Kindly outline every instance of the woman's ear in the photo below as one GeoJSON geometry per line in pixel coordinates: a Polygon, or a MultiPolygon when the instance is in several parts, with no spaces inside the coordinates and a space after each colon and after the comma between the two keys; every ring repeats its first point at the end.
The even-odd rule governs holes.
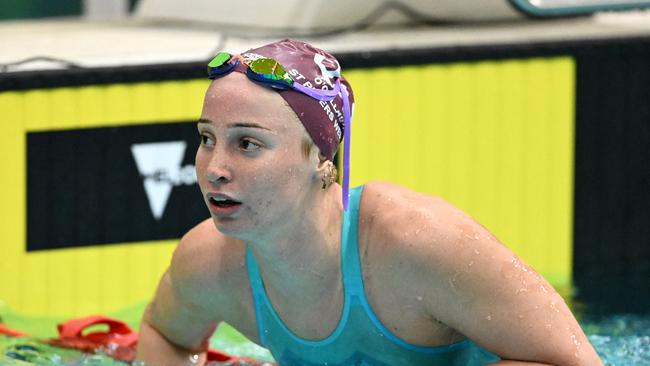
{"type": "Polygon", "coordinates": [[[316,148],[316,158],[318,159],[316,169],[316,173],[319,178],[325,173],[328,168],[328,163],[332,163],[316,148]]]}

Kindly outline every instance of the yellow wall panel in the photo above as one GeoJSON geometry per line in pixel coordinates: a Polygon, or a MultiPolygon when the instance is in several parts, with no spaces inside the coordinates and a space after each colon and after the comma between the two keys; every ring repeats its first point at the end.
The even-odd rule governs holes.
{"type": "Polygon", "coordinates": [[[348,71],[346,76],[355,88],[356,107],[353,124],[352,169],[351,184],[356,185],[372,180],[386,180],[398,183],[419,191],[443,197],[469,213],[486,226],[509,247],[558,286],[569,286],[571,278],[571,243],[574,106],[574,60],[568,57],[473,62],[348,71]]]}
{"type": "Polygon", "coordinates": [[[0,243],[0,277],[2,281],[0,288],[4,296],[0,296],[0,301],[8,302],[12,300],[11,304],[22,304],[22,296],[26,281],[22,268],[23,247],[19,244],[24,242],[25,234],[23,229],[23,220],[25,213],[25,187],[24,170],[25,158],[22,152],[25,144],[22,123],[25,116],[24,101],[20,93],[0,94],[0,107],[2,122],[2,133],[0,133],[0,160],[3,171],[0,193],[0,200],[2,204],[0,212],[0,228],[3,234],[0,243]]]}
{"type": "Polygon", "coordinates": [[[24,119],[26,131],[44,131],[77,128],[107,127],[111,126],[173,122],[190,118],[198,119],[202,105],[204,92],[210,82],[201,79],[163,82],[159,83],[150,82],[146,83],[102,85],[96,85],[71,88],[37,89],[24,92],[7,92],[1,94],[22,94],[26,112],[24,119]]]}

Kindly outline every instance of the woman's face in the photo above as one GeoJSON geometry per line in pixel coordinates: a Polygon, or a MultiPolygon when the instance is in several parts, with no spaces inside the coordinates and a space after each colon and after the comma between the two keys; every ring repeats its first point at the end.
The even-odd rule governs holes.
{"type": "Polygon", "coordinates": [[[296,216],[304,199],[317,182],[315,178],[318,161],[317,155],[312,153],[309,159],[304,157],[301,146],[306,133],[298,118],[278,93],[254,83],[241,73],[233,72],[225,77],[215,80],[206,92],[202,113],[198,126],[201,143],[196,154],[196,172],[201,191],[217,228],[224,234],[245,239],[273,229],[278,223],[296,216]]]}

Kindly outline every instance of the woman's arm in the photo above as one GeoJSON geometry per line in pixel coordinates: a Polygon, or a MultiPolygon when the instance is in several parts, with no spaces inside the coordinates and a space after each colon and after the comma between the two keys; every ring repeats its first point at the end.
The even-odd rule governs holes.
{"type": "Polygon", "coordinates": [[[154,300],[147,308],[143,316],[140,329],[136,360],[144,361],[151,366],[201,365],[205,364],[205,356],[208,346],[208,340],[216,328],[217,324],[213,319],[198,308],[192,306],[190,302],[184,300],[173,287],[168,272],[162,278],[154,300]]]}
{"type": "Polygon", "coordinates": [[[580,326],[562,298],[547,281],[504,246],[486,229],[469,217],[441,199],[435,206],[433,213],[440,219],[435,232],[430,233],[428,245],[424,243],[418,246],[421,251],[416,258],[419,268],[428,267],[429,278],[436,278],[434,285],[430,287],[427,305],[431,315],[455,329],[504,360],[500,365],[524,365],[528,362],[562,366],[567,365],[596,366],[602,363],[580,326]]]}
{"type": "Polygon", "coordinates": [[[375,236],[390,241],[386,254],[418,298],[422,300],[429,315],[466,336],[484,348],[504,359],[498,365],[534,364],[595,366],[603,364],[562,298],[549,283],[521,260],[478,223],[442,199],[425,196],[404,189],[382,184],[377,200],[377,223],[373,225],[379,233],[375,236]]]}
{"type": "Polygon", "coordinates": [[[221,319],[219,310],[226,306],[220,302],[228,298],[228,291],[221,291],[220,268],[219,263],[224,254],[220,251],[219,238],[215,237],[211,220],[206,220],[189,231],[181,240],[175,251],[169,268],[162,277],[153,300],[143,315],[137,351],[137,358],[152,366],[177,365],[203,365],[210,337],[221,319]]]}

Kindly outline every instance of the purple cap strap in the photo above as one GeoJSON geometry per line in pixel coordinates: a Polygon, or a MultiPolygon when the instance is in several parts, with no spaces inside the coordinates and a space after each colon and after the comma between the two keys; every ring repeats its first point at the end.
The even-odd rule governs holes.
{"type": "MultiPolygon", "coordinates": [[[[345,131],[344,138],[343,172],[343,188],[342,192],[343,206],[346,212],[348,208],[349,194],[350,162],[351,138],[351,119],[352,117],[348,97],[347,87],[342,84],[341,91],[342,89],[344,119],[345,123],[344,130],[345,131]]],[[[341,84],[337,81],[337,86],[341,84]]]]}

